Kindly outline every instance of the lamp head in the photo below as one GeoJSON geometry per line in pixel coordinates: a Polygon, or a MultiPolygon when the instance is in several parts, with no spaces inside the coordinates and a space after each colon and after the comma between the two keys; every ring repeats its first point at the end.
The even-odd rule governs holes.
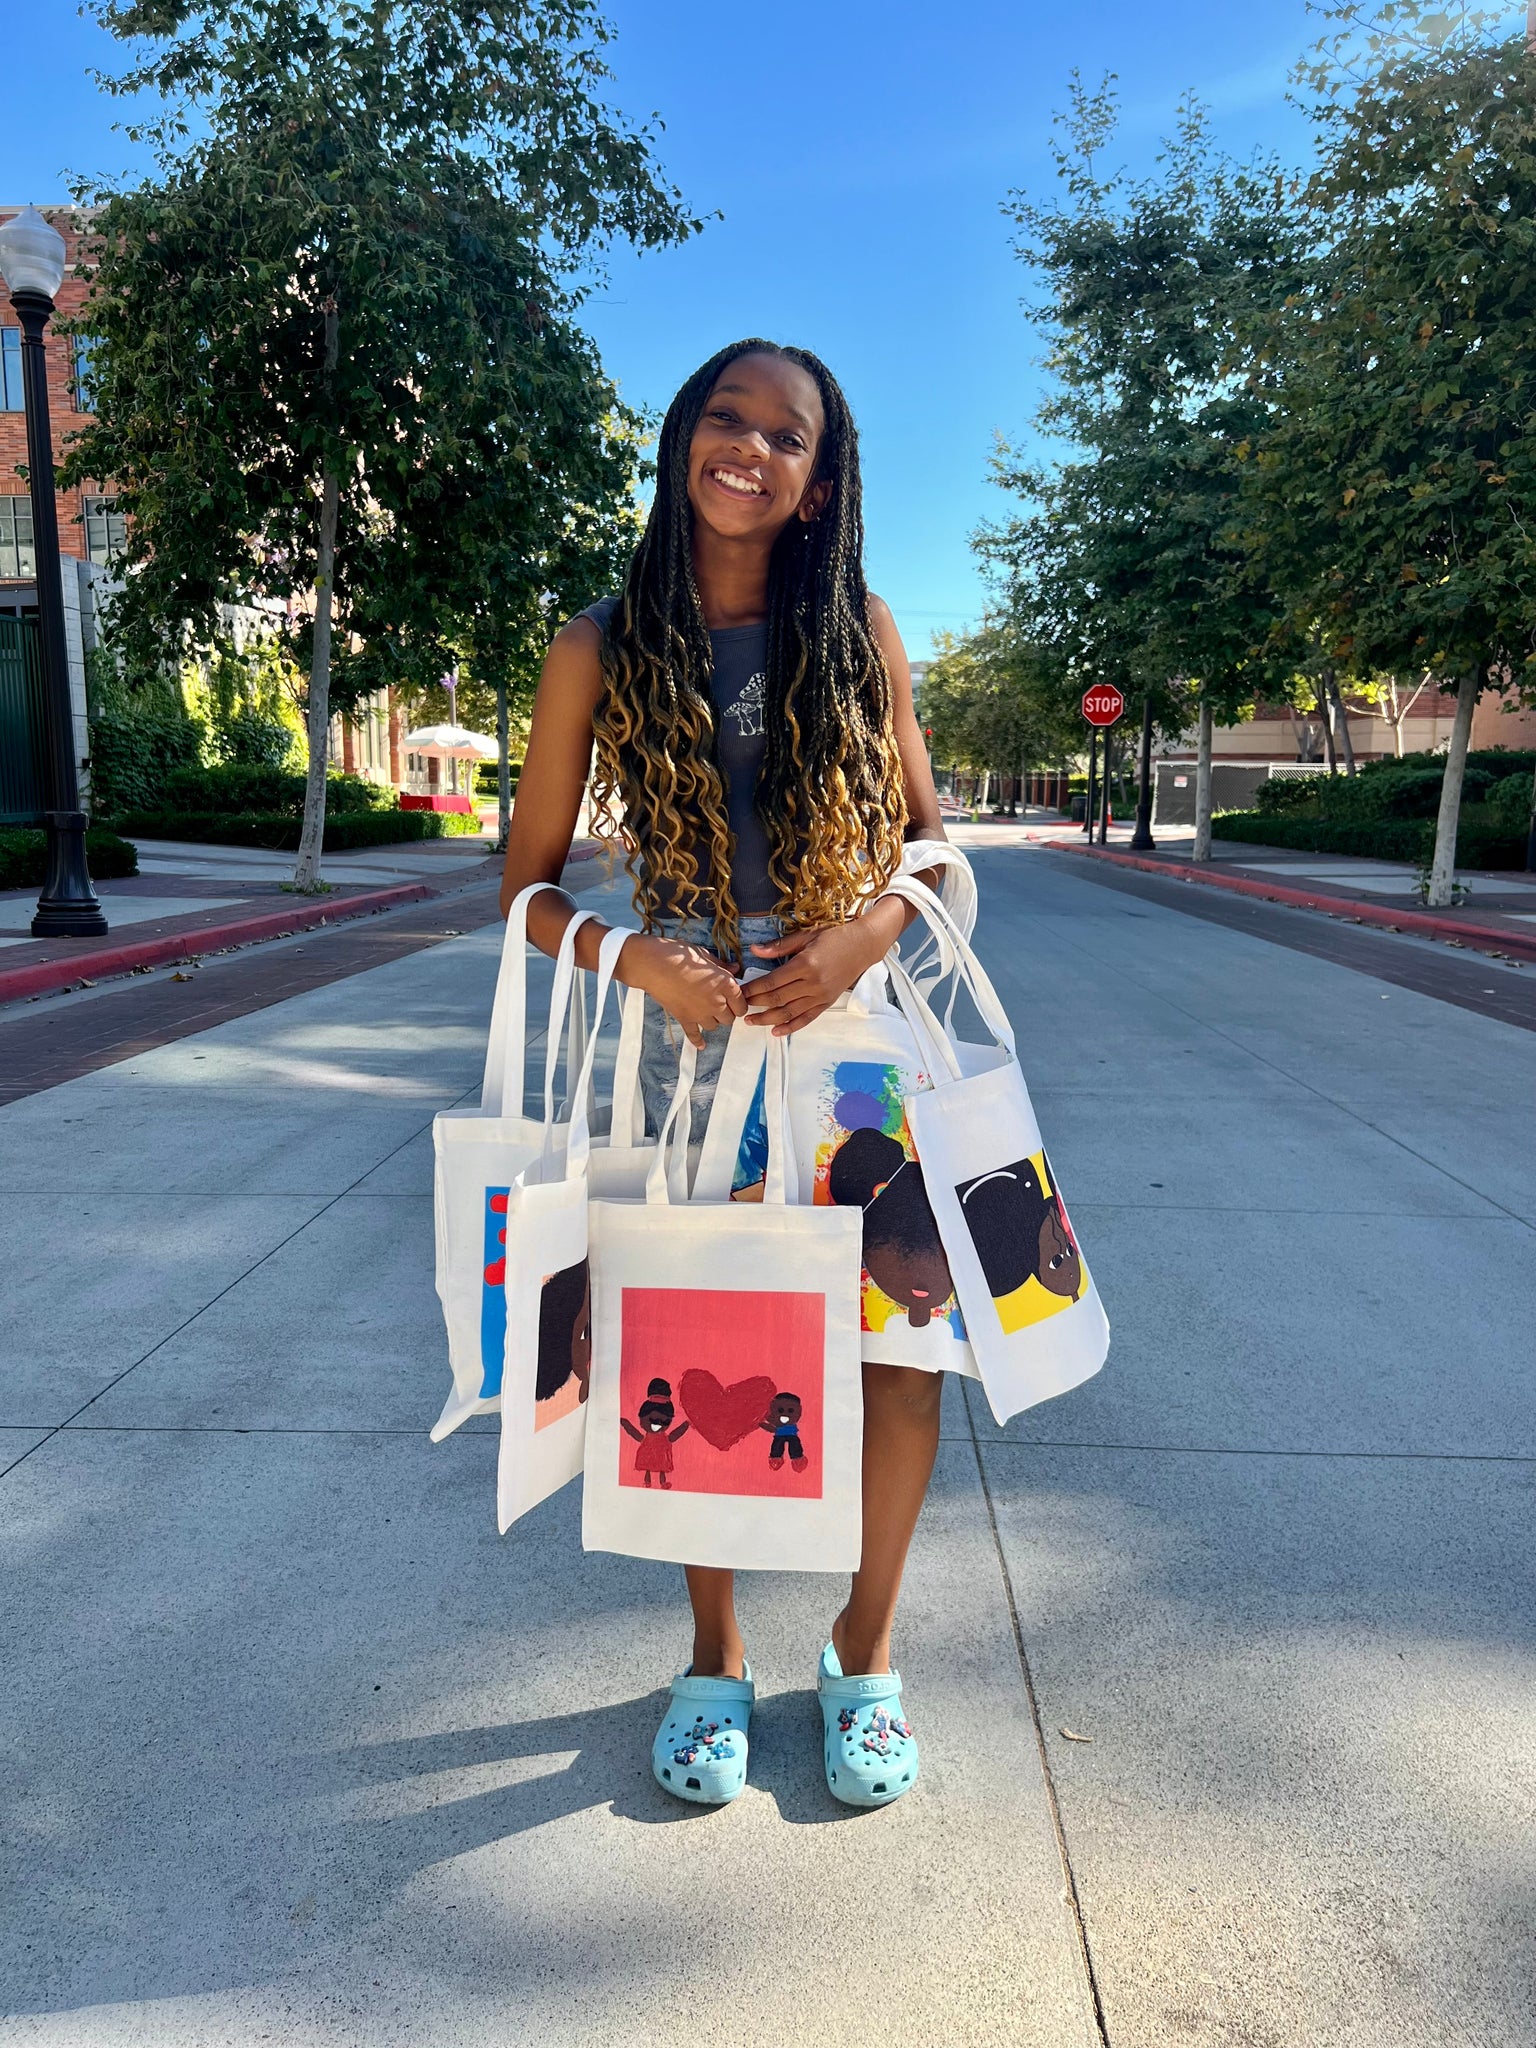
{"type": "Polygon", "coordinates": [[[0,226],[0,273],[12,294],[31,293],[55,300],[66,273],[66,245],[64,239],[31,204],[0,226]]]}

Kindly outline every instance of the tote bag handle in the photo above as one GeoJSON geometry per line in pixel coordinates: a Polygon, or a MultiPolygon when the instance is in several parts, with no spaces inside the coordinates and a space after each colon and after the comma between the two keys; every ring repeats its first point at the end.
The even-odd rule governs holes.
{"type": "Polygon", "coordinates": [[[622,1003],[620,1032],[613,1076],[610,1142],[615,1147],[638,1147],[644,1143],[645,1118],[639,1071],[643,1037],[645,998],[644,990],[631,986],[625,992],[622,1003]]]}
{"type": "MultiPolygon", "coordinates": [[[[978,893],[971,865],[962,850],[946,841],[912,840],[905,843],[898,877],[915,879],[922,872],[940,869],[939,899],[964,938],[969,939],[974,928],[978,893]]],[[[929,926],[905,964],[912,979],[925,995],[931,995],[935,987],[954,971],[955,957],[944,935],[929,926]]]]}
{"type": "MultiPolygon", "coordinates": [[[[1012,1025],[991,981],[969,943],[934,892],[911,876],[899,875],[892,879],[885,893],[914,904],[934,932],[942,937],[954,957],[955,971],[964,982],[988,1031],[1013,1059],[1018,1058],[1012,1025]]],[[[905,970],[911,984],[918,986],[909,964],[905,970]]]]}
{"type": "Polygon", "coordinates": [[[603,935],[599,950],[595,1004],[590,1035],[574,1083],[568,1078],[568,1089],[573,1105],[567,1144],[566,1180],[574,1179],[585,1173],[591,1149],[590,1124],[595,1058],[608,998],[620,952],[631,931],[626,928],[611,928],[603,935]]]}
{"type": "Polygon", "coordinates": [[[525,1080],[527,976],[527,910],[532,898],[543,889],[558,887],[554,883],[535,882],[520,892],[510,907],[504,934],[487,1045],[480,1106],[485,1115],[505,1115],[508,1101],[513,1104],[512,1114],[522,1114],[525,1080]]]}
{"type": "MultiPolygon", "coordinates": [[[[567,1054],[567,1095],[569,1099],[572,1065],[579,1056],[585,1066],[585,1053],[576,1053],[575,1005],[573,995],[576,980],[575,957],[576,936],[581,926],[596,919],[598,913],[588,910],[578,910],[565,927],[555,958],[555,969],[546,1035],[544,1102],[545,1154],[549,1152],[555,1120],[554,1083],[563,1038],[568,1031],[571,1041],[567,1054]]],[[[580,1036],[586,1040],[584,1011],[580,1036]]],[[[519,1098],[512,1112],[518,1114],[522,1105],[519,1098]]],[[[590,1044],[595,1048],[595,1033],[590,1044]]]]}
{"type": "Polygon", "coordinates": [[[666,1205],[673,1199],[687,1200],[687,1153],[691,1127],[691,1093],[696,1073],[697,1050],[691,1039],[685,1037],[680,1053],[679,1076],[645,1182],[646,1204],[666,1205]],[[671,1163],[669,1168],[669,1145],[671,1149],[671,1163]]]}
{"type": "MultiPolygon", "coordinates": [[[[767,1033],[762,1055],[766,1063],[764,1094],[767,1152],[763,1204],[783,1206],[798,1202],[798,1177],[788,1105],[789,1066],[786,1042],[767,1033]]],[[[646,1181],[646,1202],[663,1204],[676,1197],[677,1163],[674,1157],[671,1177],[671,1196],[666,1161],[668,1140],[675,1117],[688,1114],[688,1091],[681,1076],[646,1181]]],[[[682,1064],[690,1089],[696,1055],[690,1040],[684,1044],[682,1064]]],[[[732,1033],[751,1032],[763,1038],[765,1029],[739,1018],[732,1026],[732,1033]]],[[[686,1156],[686,1138],[680,1141],[686,1156]]]]}

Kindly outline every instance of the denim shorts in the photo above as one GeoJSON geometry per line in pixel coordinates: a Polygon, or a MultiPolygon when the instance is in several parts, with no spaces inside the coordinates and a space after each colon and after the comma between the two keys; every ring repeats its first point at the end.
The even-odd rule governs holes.
{"type": "MultiPolygon", "coordinates": [[[[685,1041],[681,1027],[647,995],[645,1005],[639,1073],[647,1136],[658,1137],[677,1085],[680,1052],[685,1041]]],[[[695,1155],[704,1138],[730,1033],[724,1025],[706,1033],[703,1047],[698,1051],[695,1078],[690,1098],[690,1152],[695,1155]]],[[[767,971],[772,963],[754,962],[746,951],[753,943],[766,943],[781,936],[784,922],[775,914],[740,917],[739,928],[747,975],[767,971]]],[[[694,943],[713,953],[712,929],[707,919],[667,920],[657,926],[658,935],[694,943]]]]}

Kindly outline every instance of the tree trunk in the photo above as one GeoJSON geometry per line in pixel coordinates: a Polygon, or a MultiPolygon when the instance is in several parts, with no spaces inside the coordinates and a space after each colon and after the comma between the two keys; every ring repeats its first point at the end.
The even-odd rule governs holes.
{"type": "Polygon", "coordinates": [[[1155,843],[1151,829],[1153,803],[1152,770],[1153,715],[1151,698],[1149,693],[1143,702],[1139,748],[1139,783],[1134,831],[1130,844],[1133,851],[1155,851],[1155,843]]]}
{"type": "Polygon", "coordinates": [[[1331,669],[1327,673],[1327,684],[1338,722],[1338,733],[1344,755],[1346,776],[1353,777],[1358,773],[1347,711],[1335,671],[1331,669]]]}
{"type": "Polygon", "coordinates": [[[496,851],[502,854],[506,851],[510,828],[511,790],[509,747],[509,712],[506,680],[504,676],[497,683],[496,712],[496,734],[498,746],[498,835],[496,851]]]}
{"type": "Polygon", "coordinates": [[[1190,858],[1197,862],[1208,862],[1211,857],[1213,710],[1207,690],[1202,685],[1199,702],[1195,803],[1195,832],[1190,858]]]}
{"type": "Polygon", "coordinates": [[[1479,692],[1481,667],[1472,669],[1462,679],[1458,688],[1450,745],[1443,777],[1427,903],[1430,908],[1449,907],[1453,900],[1457,835],[1465,766],[1474,711],[1479,692]]]}
{"type": "MultiPolygon", "coordinates": [[[[301,838],[293,884],[300,891],[312,891],[319,885],[325,821],[330,677],[336,541],[339,512],[339,475],[330,467],[323,472],[316,566],[316,602],[308,696],[307,725],[309,756],[301,838]]],[[[329,401],[339,357],[339,313],[333,295],[325,305],[322,389],[329,401]]]]}
{"type": "Polygon", "coordinates": [[[1331,699],[1326,681],[1315,685],[1318,711],[1320,715],[1328,774],[1333,777],[1337,772],[1337,761],[1331,699]]]}
{"type": "Polygon", "coordinates": [[[317,557],[316,600],[308,697],[307,730],[309,757],[302,830],[294,877],[295,888],[311,892],[318,885],[325,824],[330,669],[335,550],[339,502],[339,479],[333,472],[323,478],[317,557]]]}

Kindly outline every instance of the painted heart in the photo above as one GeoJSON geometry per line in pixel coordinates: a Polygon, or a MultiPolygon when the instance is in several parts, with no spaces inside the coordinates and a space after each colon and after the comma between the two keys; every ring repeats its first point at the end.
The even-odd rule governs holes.
{"type": "Polygon", "coordinates": [[[728,1450],[758,1428],[777,1389],[774,1379],[759,1375],[724,1386],[712,1372],[693,1367],[682,1374],[679,1383],[679,1402],[686,1416],[698,1433],[718,1451],[728,1450]]]}

